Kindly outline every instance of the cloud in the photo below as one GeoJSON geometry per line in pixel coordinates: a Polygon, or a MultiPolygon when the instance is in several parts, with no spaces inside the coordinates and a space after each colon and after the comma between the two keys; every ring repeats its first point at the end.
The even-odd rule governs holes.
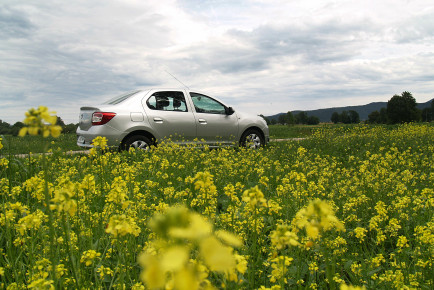
{"type": "Polygon", "coordinates": [[[210,0],[206,1],[176,0],[142,1],[137,0],[61,1],[49,0],[35,3],[21,0],[8,0],[0,8],[0,75],[0,119],[12,122],[21,120],[25,110],[43,104],[56,111],[67,122],[76,122],[80,106],[138,88],[150,86],[178,87],[182,86],[171,74],[188,86],[221,98],[234,107],[254,113],[272,114],[291,109],[315,109],[331,104],[362,104],[369,100],[385,101],[394,94],[408,89],[419,100],[419,95],[428,101],[434,88],[431,68],[434,64],[433,51],[433,5],[424,0],[410,1],[309,1],[210,0]]]}
{"type": "Polygon", "coordinates": [[[401,43],[422,43],[428,41],[434,42],[434,10],[420,15],[414,16],[401,23],[394,29],[392,29],[396,42],[401,43]]]}
{"type": "Polygon", "coordinates": [[[21,10],[17,8],[9,7],[5,5],[0,5],[0,37],[4,40],[12,38],[23,38],[29,35],[33,30],[34,26],[31,22],[21,10]]]}

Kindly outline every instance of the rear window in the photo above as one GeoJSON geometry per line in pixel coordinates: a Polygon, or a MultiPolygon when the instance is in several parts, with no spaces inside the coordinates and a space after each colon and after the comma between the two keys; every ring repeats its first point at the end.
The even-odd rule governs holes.
{"type": "Polygon", "coordinates": [[[115,105],[120,103],[139,92],[141,91],[139,90],[140,91],[136,91],[125,93],[109,100],[103,104],[115,105]]]}

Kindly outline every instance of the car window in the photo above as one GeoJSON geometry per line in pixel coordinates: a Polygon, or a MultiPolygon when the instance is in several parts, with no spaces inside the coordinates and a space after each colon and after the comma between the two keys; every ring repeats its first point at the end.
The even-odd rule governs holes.
{"type": "Polygon", "coordinates": [[[146,102],[148,107],[153,110],[175,111],[186,112],[188,111],[183,93],[178,91],[165,91],[163,92],[157,92],[152,95],[146,102]]]}
{"type": "Polygon", "coordinates": [[[120,103],[139,92],[141,91],[134,91],[132,92],[124,93],[124,94],[117,96],[104,103],[105,104],[115,105],[120,103]]]}
{"type": "Polygon", "coordinates": [[[201,113],[222,114],[226,114],[225,108],[226,107],[217,101],[207,96],[201,94],[195,93],[190,93],[193,102],[196,110],[196,112],[201,113]]]}

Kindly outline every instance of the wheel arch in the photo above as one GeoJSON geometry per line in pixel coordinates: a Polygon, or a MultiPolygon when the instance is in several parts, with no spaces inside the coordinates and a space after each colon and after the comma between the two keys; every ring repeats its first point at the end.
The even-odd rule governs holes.
{"type": "Polygon", "coordinates": [[[154,144],[156,143],[156,139],[153,134],[145,130],[136,130],[127,134],[122,140],[120,144],[121,147],[123,143],[124,145],[125,140],[126,140],[132,136],[139,135],[141,135],[147,137],[154,144]]]}
{"type": "Polygon", "coordinates": [[[243,137],[247,131],[252,130],[256,130],[261,136],[264,141],[265,139],[265,135],[264,133],[259,127],[255,126],[251,126],[247,128],[242,132],[242,134],[240,136],[239,143],[241,143],[243,138],[243,137]]]}

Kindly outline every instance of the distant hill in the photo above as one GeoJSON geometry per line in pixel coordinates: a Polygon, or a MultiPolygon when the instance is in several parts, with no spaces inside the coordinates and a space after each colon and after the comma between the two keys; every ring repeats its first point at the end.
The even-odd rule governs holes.
{"type": "MultiPolygon", "coordinates": [[[[304,111],[309,116],[315,116],[319,118],[321,122],[331,122],[331,117],[334,112],[338,112],[340,115],[344,111],[348,111],[352,110],[356,111],[359,115],[361,121],[368,120],[368,115],[374,111],[379,111],[383,108],[387,108],[387,102],[374,102],[366,105],[355,106],[339,107],[304,111]]],[[[421,110],[431,106],[431,103],[434,99],[424,103],[418,103],[417,108],[421,110]]],[[[279,116],[287,113],[285,112],[274,115],[266,117],[271,120],[273,119],[277,120],[279,116]]],[[[295,115],[303,111],[297,110],[295,111],[291,111],[292,114],[295,115]]]]}

